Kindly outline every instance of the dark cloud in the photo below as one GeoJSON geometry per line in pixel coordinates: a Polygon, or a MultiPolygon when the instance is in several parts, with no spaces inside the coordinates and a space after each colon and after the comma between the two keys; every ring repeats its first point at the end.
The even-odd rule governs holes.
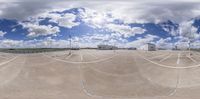
{"type": "Polygon", "coordinates": [[[199,12],[195,12],[195,10],[200,10],[200,3],[184,2],[174,2],[172,3],[150,3],[146,5],[150,7],[147,7],[147,8],[143,14],[144,14],[141,18],[151,21],[155,22],[171,20],[171,21],[178,22],[178,23],[184,21],[182,20],[186,21],[192,18],[197,17],[198,17],[199,14],[200,16],[200,13],[199,12]]]}

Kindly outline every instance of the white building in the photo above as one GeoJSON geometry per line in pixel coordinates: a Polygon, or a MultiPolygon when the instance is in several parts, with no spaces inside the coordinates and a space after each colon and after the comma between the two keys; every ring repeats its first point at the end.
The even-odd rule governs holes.
{"type": "Polygon", "coordinates": [[[142,47],[142,50],[153,51],[157,50],[156,49],[156,45],[151,43],[148,43],[142,47]]]}
{"type": "Polygon", "coordinates": [[[99,45],[97,46],[99,50],[110,50],[117,49],[117,47],[116,46],[108,45],[99,45]]]}

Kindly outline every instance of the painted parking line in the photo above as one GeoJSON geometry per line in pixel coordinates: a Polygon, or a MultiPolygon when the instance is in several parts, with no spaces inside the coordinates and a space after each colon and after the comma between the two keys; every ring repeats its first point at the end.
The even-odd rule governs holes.
{"type": "Polygon", "coordinates": [[[80,57],[81,61],[83,61],[83,54],[81,52],[80,57]]]}
{"type": "Polygon", "coordinates": [[[172,54],[168,55],[164,58],[159,61],[160,62],[164,61],[172,56],[172,54]]]}
{"type": "Polygon", "coordinates": [[[44,56],[55,60],[58,61],[67,63],[78,64],[83,64],[96,63],[106,61],[111,59],[117,56],[117,54],[111,56],[106,58],[96,60],[87,62],[81,61],[83,62],[73,61],[68,61],[56,58],[50,57],[50,56],[43,53],[44,56]]]}
{"type": "Polygon", "coordinates": [[[195,63],[197,63],[197,61],[190,56],[186,55],[187,57],[188,58],[195,63]]]}
{"type": "Polygon", "coordinates": [[[72,58],[70,57],[74,54],[71,54],[66,57],[64,58],[67,59],[72,58]]]}
{"type": "Polygon", "coordinates": [[[192,54],[198,57],[200,57],[200,56],[199,52],[192,52],[196,54],[192,54]],[[198,55],[197,56],[197,54],[198,54],[198,55]]]}
{"type": "Polygon", "coordinates": [[[150,60],[138,54],[138,56],[149,62],[153,64],[155,64],[155,66],[157,66],[165,68],[178,69],[182,69],[195,68],[199,68],[200,66],[200,64],[188,66],[186,67],[173,67],[175,66],[161,64],[150,60]]]}
{"type": "Polygon", "coordinates": [[[19,57],[20,56],[17,56],[7,61],[3,62],[0,63],[0,66],[8,63],[13,61],[19,57]]]}
{"type": "Polygon", "coordinates": [[[177,62],[175,63],[179,64],[180,62],[180,57],[181,53],[182,52],[178,53],[177,62]]]}
{"type": "Polygon", "coordinates": [[[181,81],[180,74],[180,70],[178,70],[177,73],[177,80],[174,91],[168,96],[172,96],[176,94],[178,88],[181,81]]]}
{"type": "Polygon", "coordinates": [[[8,57],[5,57],[0,55],[1,58],[8,59],[8,57]]]}
{"type": "Polygon", "coordinates": [[[97,56],[90,53],[86,53],[89,55],[97,59],[99,58],[97,56]]]}
{"type": "Polygon", "coordinates": [[[149,59],[153,59],[161,57],[167,55],[165,54],[160,54],[162,55],[158,55],[151,58],[149,59]]]}

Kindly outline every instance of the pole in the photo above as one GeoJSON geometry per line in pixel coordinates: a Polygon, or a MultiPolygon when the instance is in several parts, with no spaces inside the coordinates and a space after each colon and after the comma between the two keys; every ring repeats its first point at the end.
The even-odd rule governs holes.
{"type": "Polygon", "coordinates": [[[191,57],[191,41],[189,41],[189,54],[191,57]]]}
{"type": "Polygon", "coordinates": [[[71,41],[72,41],[71,38],[71,32],[69,35],[70,44],[69,55],[71,55],[71,46],[72,48],[71,44],[72,46],[71,41]]]}
{"type": "Polygon", "coordinates": [[[192,24],[190,30],[190,31],[189,44],[189,56],[191,56],[191,39],[193,38],[192,29],[192,24]]]}

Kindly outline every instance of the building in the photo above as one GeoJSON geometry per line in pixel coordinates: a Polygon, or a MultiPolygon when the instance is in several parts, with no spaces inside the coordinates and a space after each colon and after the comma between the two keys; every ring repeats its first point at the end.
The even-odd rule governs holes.
{"type": "Polygon", "coordinates": [[[151,51],[155,51],[156,49],[156,45],[151,43],[146,43],[148,44],[144,45],[142,49],[144,50],[151,51]]]}
{"type": "Polygon", "coordinates": [[[179,50],[177,45],[171,50],[179,50]]]}
{"type": "Polygon", "coordinates": [[[127,49],[129,50],[136,50],[138,49],[134,47],[130,47],[130,48],[127,49]]]}
{"type": "Polygon", "coordinates": [[[99,45],[97,46],[99,50],[113,50],[118,48],[116,46],[108,45],[99,45]]]}

